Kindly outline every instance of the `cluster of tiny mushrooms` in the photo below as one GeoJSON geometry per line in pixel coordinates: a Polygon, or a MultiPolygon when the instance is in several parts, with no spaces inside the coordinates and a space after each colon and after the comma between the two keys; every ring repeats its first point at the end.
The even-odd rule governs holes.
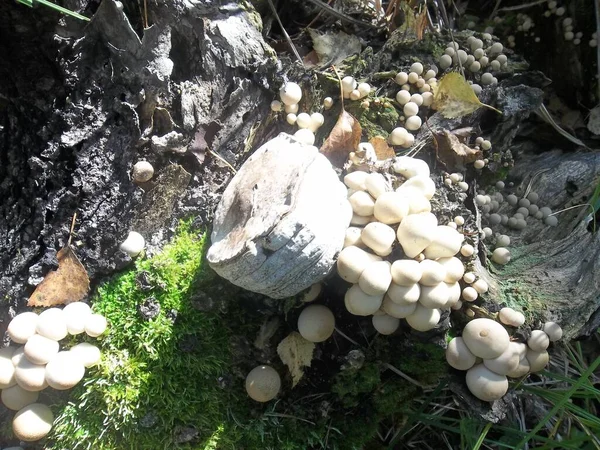
{"type": "MultiPolygon", "coordinates": [[[[470,320],[460,336],[449,341],[446,353],[448,364],[457,370],[467,370],[466,385],[473,395],[484,401],[494,401],[503,397],[508,389],[508,377],[518,378],[543,369],[549,362],[548,345],[562,337],[562,330],[556,322],[546,322],[540,330],[532,330],[526,342],[519,342],[515,331],[525,324],[525,315],[506,306],[496,314],[487,313],[488,317],[476,318],[474,309],[464,308],[464,302],[471,305],[488,292],[488,283],[473,271],[466,271],[464,266],[472,266],[476,251],[462,232],[466,220],[459,215],[447,224],[440,224],[433,213],[430,201],[436,192],[436,184],[430,177],[430,169],[425,161],[407,156],[395,157],[390,172],[367,171],[358,165],[343,177],[353,214],[337,264],[337,274],[352,285],[344,296],[346,309],[353,315],[372,316],[372,325],[379,334],[392,335],[399,327],[401,318],[413,329],[424,332],[437,327],[443,309],[463,310],[470,320]],[[398,255],[398,246],[405,257],[390,259],[391,254],[398,255]]],[[[525,228],[529,219],[540,219],[548,226],[556,226],[558,221],[549,208],[536,206],[540,195],[528,191],[522,199],[511,193],[502,195],[506,182],[498,181],[491,196],[481,189],[474,199],[489,226],[483,228],[480,238],[495,247],[489,259],[500,267],[510,262],[510,236],[495,232],[490,227],[506,227],[517,232],[525,228]],[[511,216],[499,213],[503,202],[516,209],[511,216]]],[[[432,90],[437,83],[438,68],[432,65],[426,70],[422,63],[414,62],[408,71],[399,71],[394,80],[401,87],[395,98],[405,114],[399,118],[403,125],[392,130],[388,138],[389,144],[405,148],[413,147],[416,138],[411,132],[418,131],[423,121],[419,111],[426,115],[433,101],[432,90]]],[[[466,50],[451,42],[437,63],[442,70],[457,66],[464,66],[480,84],[469,81],[475,94],[479,95],[484,87],[498,83],[492,72],[506,68],[508,61],[501,43],[493,42],[491,34],[483,33],[482,38],[468,37],[466,50]]],[[[298,113],[303,91],[297,83],[287,81],[280,90],[280,99],[271,103],[272,112],[279,113],[285,110],[287,123],[300,127],[293,136],[305,145],[314,145],[316,131],[325,121],[321,112],[298,113]]],[[[335,331],[335,315],[325,305],[313,304],[303,309],[298,319],[298,332],[308,341],[318,343],[327,340],[335,331]]],[[[276,397],[281,387],[281,377],[273,367],[260,364],[247,375],[246,389],[250,397],[259,402],[267,402],[276,397]]],[[[348,76],[340,80],[344,98],[361,102],[361,107],[368,107],[372,86],[348,76]]],[[[462,173],[445,174],[443,186],[465,193],[469,188],[462,173]]],[[[310,302],[318,298],[322,286],[319,282],[309,290],[302,301],[310,302]]],[[[491,141],[480,136],[475,139],[475,148],[487,151],[492,147],[491,141]]],[[[472,166],[479,171],[489,162],[483,158],[475,161],[472,166]]],[[[323,100],[323,110],[329,110],[334,102],[330,96],[323,100]]],[[[361,143],[360,148],[369,150],[370,143],[361,143]]]]}
{"type": "Polygon", "coordinates": [[[88,304],[81,302],[71,302],[62,309],[55,307],[46,309],[38,315],[34,312],[26,312],[16,315],[8,325],[7,332],[12,342],[21,346],[11,346],[0,349],[0,377],[1,401],[9,409],[17,411],[12,423],[15,436],[25,442],[36,441],[44,437],[50,432],[54,418],[49,406],[38,402],[39,392],[49,387],[58,390],[66,390],[72,388],[82,380],[85,374],[85,369],[96,365],[100,360],[101,354],[99,348],[86,342],[81,342],[67,349],[60,349],[60,341],[69,335],[75,336],[84,333],[91,337],[97,337],[104,333],[107,327],[107,321],[102,315],[93,313],[88,304]]]}

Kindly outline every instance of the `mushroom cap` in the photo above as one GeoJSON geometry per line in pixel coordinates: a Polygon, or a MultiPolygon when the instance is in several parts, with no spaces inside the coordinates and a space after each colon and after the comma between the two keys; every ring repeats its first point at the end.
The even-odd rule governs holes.
{"type": "Polygon", "coordinates": [[[72,335],[82,334],[85,330],[85,321],[92,312],[90,306],[83,302],[78,301],[70,303],[63,308],[63,313],[65,316],[66,324],[68,333],[72,335]]]}
{"type": "Polygon", "coordinates": [[[425,161],[411,157],[405,156],[399,156],[394,159],[393,168],[394,171],[408,179],[419,175],[429,177],[430,175],[430,170],[428,165],[425,161]]]}
{"type": "Polygon", "coordinates": [[[498,316],[499,320],[503,323],[510,326],[519,327],[525,323],[525,316],[520,312],[508,307],[504,307],[499,311],[498,316]]]}
{"type": "Polygon", "coordinates": [[[527,341],[527,345],[534,351],[539,352],[545,351],[548,347],[550,341],[548,335],[544,331],[540,330],[533,330],[530,335],[527,341]]]}
{"type": "Polygon", "coordinates": [[[8,388],[3,389],[1,393],[1,399],[3,404],[9,409],[17,411],[32,403],[36,402],[39,396],[38,392],[27,391],[18,385],[15,385],[8,388]]]}
{"type": "Polygon", "coordinates": [[[374,261],[381,261],[381,258],[355,246],[350,246],[343,249],[339,254],[336,265],[338,273],[342,279],[351,283],[357,283],[362,273],[369,264],[374,261]]]}
{"type": "Polygon", "coordinates": [[[16,349],[16,347],[5,347],[0,349],[0,389],[5,389],[12,386],[16,385],[15,374],[15,368],[13,364],[12,359],[16,349]]]}
{"type": "Polygon", "coordinates": [[[377,220],[385,224],[395,224],[400,222],[409,214],[409,200],[402,194],[395,192],[385,192],[380,194],[375,203],[373,213],[377,220]]]}
{"type": "Polygon", "coordinates": [[[436,261],[425,259],[419,263],[422,269],[422,276],[418,283],[424,286],[436,286],[440,283],[445,279],[447,274],[444,266],[436,261]]]}
{"type": "Polygon", "coordinates": [[[134,231],[130,231],[126,239],[119,246],[120,250],[128,254],[132,258],[140,254],[143,250],[145,246],[145,240],[141,234],[134,231]]]}
{"type": "Polygon", "coordinates": [[[530,372],[530,366],[529,362],[526,357],[522,357],[519,361],[519,363],[516,369],[508,373],[507,374],[508,377],[514,378],[518,378],[522,377],[526,375],[530,372]]]}
{"type": "Polygon", "coordinates": [[[476,358],[468,348],[461,337],[454,337],[448,344],[446,351],[446,359],[449,365],[454,368],[460,370],[467,370],[474,366],[476,358]]]}
{"type": "Polygon", "coordinates": [[[555,322],[549,321],[544,324],[542,330],[548,335],[550,342],[554,342],[559,340],[562,338],[563,332],[562,328],[555,322]]]}
{"type": "Polygon", "coordinates": [[[492,261],[498,264],[503,265],[507,264],[510,260],[511,258],[510,251],[507,249],[502,247],[498,247],[493,251],[492,256],[492,261]]]}
{"type": "Polygon", "coordinates": [[[395,303],[387,294],[383,300],[382,307],[383,311],[390,316],[398,319],[405,318],[414,313],[417,307],[418,302],[402,304],[395,303]]]}
{"type": "Polygon", "coordinates": [[[13,342],[21,344],[26,343],[28,339],[36,333],[36,329],[39,316],[33,312],[25,312],[15,316],[8,325],[7,331],[9,336],[13,342]]]}
{"type": "Polygon", "coordinates": [[[286,82],[280,89],[279,95],[282,102],[286,105],[290,105],[297,104],[301,100],[302,96],[302,91],[300,87],[297,83],[291,82],[286,82]]]}
{"type": "Polygon", "coordinates": [[[70,349],[70,352],[87,368],[91,367],[95,365],[100,361],[101,357],[101,353],[99,348],[91,344],[87,343],[81,343],[74,346],[70,349]]]}
{"type": "Polygon", "coordinates": [[[435,184],[429,176],[419,175],[412,177],[402,184],[395,192],[402,193],[409,190],[415,190],[421,193],[427,200],[431,200],[431,199],[435,193],[435,184]]]}
{"type": "Polygon", "coordinates": [[[31,337],[24,346],[24,353],[27,358],[30,361],[35,364],[46,364],[59,352],[59,343],[56,341],[38,334],[31,337]]]}
{"type": "Polygon", "coordinates": [[[472,287],[468,286],[464,288],[462,292],[462,296],[464,300],[469,302],[473,302],[478,298],[478,294],[476,290],[472,287]]]}
{"type": "Polygon", "coordinates": [[[508,381],[506,376],[495,373],[490,370],[482,364],[478,364],[467,371],[466,378],[466,384],[472,394],[481,400],[486,401],[493,401],[498,400],[504,396],[508,390],[508,381]]]}
{"type": "Polygon", "coordinates": [[[281,380],[277,371],[270,366],[262,365],[256,367],[249,372],[246,378],[245,385],[249,397],[258,402],[268,402],[277,396],[281,387],[281,380]]]}
{"type": "Polygon", "coordinates": [[[46,365],[45,376],[48,385],[57,390],[65,390],[74,387],[83,377],[85,373],[85,367],[77,355],[68,351],[61,351],[46,365]]]}
{"type": "Polygon", "coordinates": [[[441,264],[446,270],[446,275],[443,281],[450,284],[458,282],[463,277],[465,270],[463,263],[458,258],[454,257],[438,258],[437,262],[441,264]]]}
{"type": "Polygon", "coordinates": [[[367,316],[375,313],[381,307],[383,299],[383,295],[370,295],[365,293],[358,284],[354,284],[346,293],[344,299],[347,310],[352,314],[362,316],[367,316]]]}
{"type": "Polygon", "coordinates": [[[387,291],[387,295],[390,299],[390,300],[399,305],[404,306],[415,303],[419,300],[420,294],[421,289],[419,284],[415,283],[410,286],[404,286],[398,285],[392,282],[389,287],[387,291]]]}
{"type": "Polygon", "coordinates": [[[97,337],[104,333],[107,328],[107,321],[105,317],[100,314],[91,314],[86,318],[85,323],[85,332],[91,337],[97,337]]]}
{"type": "Polygon", "coordinates": [[[358,215],[365,217],[370,216],[374,214],[375,200],[371,195],[364,191],[355,191],[348,199],[352,207],[353,212],[358,215]]]}
{"type": "Polygon", "coordinates": [[[383,335],[390,335],[396,331],[399,326],[399,319],[386,314],[382,315],[373,315],[372,320],[373,325],[377,332],[383,335]]]}
{"type": "Polygon", "coordinates": [[[396,235],[395,231],[388,225],[378,222],[373,222],[366,225],[361,234],[361,239],[363,243],[376,252],[385,252],[393,245],[396,235]]]}
{"type": "Polygon", "coordinates": [[[11,359],[14,367],[15,366],[16,367],[19,363],[21,359],[25,357],[24,350],[24,346],[21,346],[17,348],[16,349],[11,359]]]}
{"type": "Polygon", "coordinates": [[[62,310],[58,308],[50,308],[45,310],[39,315],[36,330],[38,334],[55,341],[59,341],[67,336],[68,333],[66,323],[66,319],[62,310]]]}
{"type": "Polygon", "coordinates": [[[427,331],[435,328],[439,321],[441,315],[439,309],[430,309],[423,306],[419,303],[417,303],[416,309],[410,316],[406,317],[408,324],[414,329],[418,331],[427,331]]]}
{"type": "Polygon", "coordinates": [[[301,300],[305,303],[309,303],[317,299],[322,291],[322,287],[323,287],[322,283],[319,282],[312,285],[311,286],[304,294],[301,300]]]}
{"type": "Polygon", "coordinates": [[[369,175],[369,173],[362,171],[355,171],[347,174],[344,178],[344,182],[348,188],[356,190],[366,190],[366,181],[369,175]]]}
{"type": "Polygon", "coordinates": [[[472,286],[478,293],[479,294],[483,294],[487,292],[489,288],[488,284],[485,280],[481,279],[479,279],[474,282],[472,286]]]}
{"type": "Polygon", "coordinates": [[[45,365],[40,365],[34,364],[25,357],[23,357],[15,368],[15,379],[19,386],[28,391],[40,391],[46,388],[48,385],[45,378],[45,365]]]}
{"type": "Polygon", "coordinates": [[[13,420],[13,431],[16,437],[21,440],[27,442],[31,442],[39,440],[46,436],[51,430],[54,419],[54,417],[49,407],[40,403],[34,403],[25,407],[17,412],[13,420]]]}
{"type": "Polygon", "coordinates": [[[423,306],[430,309],[441,308],[445,308],[451,294],[450,290],[447,284],[443,282],[441,282],[434,286],[421,286],[421,291],[419,299],[419,303],[423,306]]]}
{"type": "Polygon", "coordinates": [[[499,356],[495,358],[483,360],[483,364],[490,370],[500,375],[506,375],[518,369],[519,363],[521,359],[520,354],[520,350],[516,343],[511,342],[506,350],[499,356]]]}
{"type": "Polygon", "coordinates": [[[466,344],[473,354],[484,359],[491,359],[500,356],[509,346],[510,342],[510,338],[505,328],[499,323],[487,318],[479,318],[470,321],[463,330],[462,336],[466,344]]]}
{"type": "Polygon", "coordinates": [[[325,341],[332,335],[335,327],[335,319],[333,314],[330,309],[323,305],[310,305],[303,309],[298,319],[298,329],[303,338],[311,342],[315,342],[316,343],[325,341]]]}
{"type": "Polygon", "coordinates": [[[406,217],[400,224],[397,231],[397,237],[407,257],[414,258],[433,242],[436,235],[437,228],[437,218],[432,213],[421,213],[419,214],[412,214],[406,217]]]}
{"type": "Polygon", "coordinates": [[[436,259],[446,257],[451,257],[455,255],[460,251],[464,237],[463,235],[453,228],[449,226],[442,225],[437,227],[434,233],[432,242],[425,248],[424,253],[427,258],[432,259],[436,259]]]}
{"type": "Polygon", "coordinates": [[[372,197],[376,199],[383,193],[387,191],[388,185],[383,175],[379,173],[376,172],[368,174],[368,175],[365,181],[366,190],[372,197]]]}
{"type": "Polygon", "coordinates": [[[455,305],[460,301],[462,291],[459,282],[452,283],[448,283],[444,282],[448,287],[449,292],[449,296],[446,304],[443,308],[451,308],[455,305]]]}
{"type": "Polygon", "coordinates": [[[346,229],[344,243],[343,248],[351,246],[364,246],[361,236],[362,232],[362,228],[351,226],[346,229]]]}
{"type": "Polygon", "coordinates": [[[362,273],[359,279],[358,283],[361,289],[368,295],[384,295],[392,281],[391,270],[391,264],[387,261],[374,261],[369,264],[362,273]]]}
{"type": "Polygon", "coordinates": [[[132,173],[132,177],[134,181],[143,183],[150,180],[154,174],[154,169],[151,163],[147,161],[139,161],[134,164],[132,173]]]}
{"type": "Polygon", "coordinates": [[[398,285],[405,286],[411,286],[419,282],[422,276],[422,267],[418,261],[407,259],[394,261],[391,267],[391,271],[393,282],[398,285]]]}
{"type": "Polygon", "coordinates": [[[549,355],[547,351],[537,352],[529,348],[527,351],[526,358],[530,365],[530,372],[537,372],[543,370],[549,362],[549,355]]]}

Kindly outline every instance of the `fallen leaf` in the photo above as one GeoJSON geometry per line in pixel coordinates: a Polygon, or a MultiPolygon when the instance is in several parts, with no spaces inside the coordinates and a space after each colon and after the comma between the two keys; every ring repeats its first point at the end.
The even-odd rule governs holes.
{"type": "Polygon", "coordinates": [[[415,13],[415,32],[419,41],[422,40],[428,23],[427,14],[427,10],[425,7],[420,14],[415,13]]]}
{"type": "Polygon", "coordinates": [[[292,387],[295,387],[304,375],[303,367],[310,367],[315,347],[315,344],[303,338],[299,333],[294,331],[281,341],[277,348],[277,352],[281,360],[288,368],[292,377],[292,387]]]}
{"type": "Polygon", "coordinates": [[[355,151],[361,139],[362,129],[357,119],[349,113],[342,109],[342,110],[334,127],[326,140],[323,144],[320,150],[330,161],[335,167],[342,167],[347,159],[350,152],[355,151]]]}
{"type": "Polygon", "coordinates": [[[347,58],[352,55],[361,53],[362,47],[359,39],[354,35],[347,34],[341,31],[336,32],[329,32],[321,33],[313,29],[308,29],[318,61],[319,67],[325,67],[339,64],[347,58]]]}
{"type": "Polygon", "coordinates": [[[482,158],[482,151],[470,148],[464,141],[468,138],[461,131],[463,129],[454,131],[444,130],[435,134],[435,140],[437,144],[438,155],[438,159],[445,164],[447,169],[451,170],[482,158]]]}
{"type": "Polygon", "coordinates": [[[438,111],[446,118],[457,118],[471,113],[483,106],[502,114],[499,110],[483,103],[479,100],[471,87],[462,75],[456,72],[450,72],[441,78],[437,85],[433,88],[434,92],[434,98],[432,108],[438,111]]]}
{"type": "Polygon", "coordinates": [[[57,253],[58,265],[58,269],[48,273],[42,282],[38,285],[28,301],[28,306],[52,306],[62,304],[66,304],[80,300],[86,295],[89,290],[89,278],[87,272],[69,245],[67,245],[57,253]]]}
{"type": "Polygon", "coordinates": [[[378,160],[386,160],[395,157],[395,153],[393,149],[388,144],[386,139],[381,136],[374,136],[368,141],[373,147],[375,151],[378,160]]]}

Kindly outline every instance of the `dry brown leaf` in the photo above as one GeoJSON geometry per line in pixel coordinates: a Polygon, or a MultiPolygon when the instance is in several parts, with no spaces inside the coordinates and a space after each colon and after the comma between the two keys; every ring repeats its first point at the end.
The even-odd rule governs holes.
{"type": "Polygon", "coordinates": [[[427,14],[427,10],[426,8],[419,14],[415,14],[416,21],[415,22],[415,30],[417,37],[418,41],[422,40],[428,23],[427,14]]]}
{"type": "Polygon", "coordinates": [[[377,160],[386,160],[395,157],[395,153],[393,149],[388,144],[386,139],[381,136],[374,136],[368,141],[373,147],[377,156],[377,160]]]}
{"type": "Polygon", "coordinates": [[[347,160],[349,153],[356,150],[361,139],[362,129],[357,119],[349,113],[342,109],[337,121],[330,134],[321,147],[320,152],[324,154],[334,166],[341,168],[347,160]]]}
{"type": "Polygon", "coordinates": [[[57,257],[59,266],[57,270],[49,272],[41,283],[38,285],[28,301],[28,306],[51,306],[70,303],[81,300],[85,296],[89,290],[89,278],[87,272],[68,244],[57,253],[57,257]]]}
{"type": "Polygon", "coordinates": [[[457,130],[453,132],[443,129],[441,133],[436,133],[435,136],[438,148],[438,159],[445,164],[447,169],[451,170],[459,166],[463,166],[476,160],[482,158],[482,151],[473,149],[464,143],[466,136],[462,135],[461,130],[457,130]]]}
{"type": "Polygon", "coordinates": [[[450,72],[441,78],[438,84],[434,88],[434,98],[432,108],[438,111],[446,118],[457,118],[472,113],[482,106],[486,107],[502,114],[500,111],[488,105],[484,104],[479,100],[471,87],[462,75],[456,72],[450,72]]]}
{"type": "Polygon", "coordinates": [[[315,344],[303,338],[299,333],[294,331],[281,341],[277,348],[277,352],[281,360],[288,368],[292,377],[292,387],[295,387],[304,374],[303,367],[310,367],[315,347],[315,344]]]}

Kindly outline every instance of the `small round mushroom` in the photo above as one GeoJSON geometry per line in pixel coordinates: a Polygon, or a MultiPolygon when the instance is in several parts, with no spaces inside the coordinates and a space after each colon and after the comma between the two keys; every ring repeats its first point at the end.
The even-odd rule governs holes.
{"type": "Polygon", "coordinates": [[[36,328],[38,334],[53,340],[58,341],[64,338],[68,333],[66,323],[66,319],[62,310],[57,308],[50,308],[43,311],[39,316],[36,328]]]}
{"type": "Polygon", "coordinates": [[[396,192],[383,192],[377,199],[374,204],[373,213],[376,219],[381,222],[388,225],[399,223],[409,214],[409,202],[407,198],[401,194],[396,192]]]}
{"type": "Polygon", "coordinates": [[[456,257],[447,257],[438,259],[437,262],[441,264],[446,270],[446,275],[443,281],[447,283],[456,283],[463,277],[464,273],[464,266],[462,262],[456,257]]]}
{"type": "Polygon", "coordinates": [[[435,193],[435,184],[432,179],[428,176],[421,175],[417,175],[412,177],[401,185],[396,191],[400,193],[405,193],[408,195],[412,195],[412,192],[405,190],[409,189],[414,192],[415,190],[421,193],[427,200],[431,200],[431,199],[435,193]]]}
{"type": "Polygon", "coordinates": [[[469,302],[473,302],[478,299],[478,294],[476,290],[472,287],[468,286],[463,289],[462,293],[462,297],[465,301],[469,302]]]}
{"type": "MultiPolygon", "coordinates": [[[[374,214],[375,201],[367,192],[361,191],[357,191],[349,197],[349,201],[355,214],[362,216],[370,216],[374,214]]],[[[383,197],[383,193],[380,197],[383,197]]]]}
{"type": "Polygon", "coordinates": [[[87,343],[80,343],[73,346],[69,351],[87,368],[91,367],[95,365],[100,361],[101,357],[101,353],[99,348],[91,344],[87,343]]]}
{"type": "Polygon", "coordinates": [[[483,294],[487,292],[489,288],[488,284],[485,280],[481,279],[479,279],[473,283],[472,286],[478,293],[479,294],[483,294]]]}
{"type": "Polygon", "coordinates": [[[563,332],[562,328],[555,322],[550,321],[543,324],[542,330],[548,335],[550,342],[554,342],[559,340],[562,338],[563,332]]]}
{"type": "Polygon", "coordinates": [[[5,347],[0,349],[0,389],[5,389],[12,386],[16,385],[15,374],[15,368],[12,361],[16,348],[14,347],[5,347]]]}
{"type": "Polygon", "coordinates": [[[25,357],[23,357],[15,368],[15,381],[24,389],[30,391],[40,391],[46,388],[48,385],[45,379],[45,365],[37,365],[32,363],[25,357]]]}
{"type": "Polygon", "coordinates": [[[352,314],[360,316],[366,316],[374,314],[378,310],[380,309],[383,301],[383,295],[370,295],[365,293],[358,284],[355,284],[347,291],[344,298],[346,309],[352,314]]]}
{"type": "Polygon", "coordinates": [[[45,371],[45,377],[49,386],[57,390],[65,390],[74,387],[83,377],[85,373],[85,368],[78,356],[68,351],[61,351],[54,356],[46,366],[45,371]]]}
{"type": "MultiPolygon", "coordinates": [[[[412,214],[406,217],[400,224],[397,231],[397,237],[407,257],[414,258],[424,250],[429,247],[434,240],[438,235],[437,217],[430,213],[422,213],[418,214],[412,214]]],[[[437,259],[435,258],[426,254],[429,259],[437,259]]],[[[452,255],[440,255],[440,257],[445,256],[454,256],[452,255]]],[[[447,227],[445,227],[455,232],[457,231],[447,227]]]]}
{"type": "Polygon", "coordinates": [[[368,175],[365,181],[365,185],[368,193],[374,198],[377,199],[380,195],[388,190],[388,185],[383,175],[379,173],[375,172],[368,175]]]}
{"type": "Polygon", "coordinates": [[[105,317],[99,314],[91,314],[86,318],[85,325],[85,331],[88,336],[93,337],[97,337],[104,333],[107,328],[107,321],[105,317]]]}
{"type": "Polygon", "coordinates": [[[474,366],[476,361],[476,357],[468,348],[461,337],[455,337],[449,342],[445,353],[448,364],[452,367],[459,370],[467,370],[474,366]]]}
{"type": "Polygon", "coordinates": [[[90,306],[83,302],[78,301],[70,303],[63,308],[63,315],[64,313],[68,333],[72,335],[82,334],[85,330],[85,322],[88,316],[92,314],[90,306]]]}
{"type": "Polygon", "coordinates": [[[247,375],[245,383],[246,390],[250,398],[258,402],[268,402],[276,397],[281,387],[281,380],[279,375],[276,370],[269,366],[262,365],[256,367],[247,375]]]}
{"type": "Polygon", "coordinates": [[[119,247],[121,251],[126,252],[131,258],[138,256],[143,250],[145,246],[145,241],[143,237],[140,233],[134,231],[130,231],[125,241],[122,242],[119,247]]]}
{"type": "Polygon", "coordinates": [[[443,265],[436,261],[425,259],[419,263],[421,267],[422,271],[422,276],[418,283],[424,286],[436,286],[440,283],[445,279],[447,274],[446,269],[443,265]]]}
{"type": "Polygon", "coordinates": [[[460,249],[460,252],[462,256],[469,257],[473,255],[474,253],[474,248],[472,245],[468,244],[464,244],[460,249]]]}
{"type": "Polygon", "coordinates": [[[527,351],[526,358],[530,365],[530,372],[539,372],[545,368],[549,361],[549,355],[547,351],[543,351],[539,352],[533,350],[529,348],[527,351]]]}
{"type": "Polygon", "coordinates": [[[522,357],[519,361],[519,363],[516,369],[508,373],[507,374],[508,377],[514,378],[518,378],[522,377],[526,375],[530,372],[530,366],[529,362],[526,357],[522,357]]]}
{"type": "MultiPolygon", "coordinates": [[[[297,116],[295,113],[291,112],[286,115],[286,122],[290,125],[295,125],[297,120],[297,116]]],[[[286,109],[287,111],[287,106],[286,109]]]]}
{"type": "Polygon", "coordinates": [[[30,361],[35,364],[46,364],[59,352],[59,343],[42,335],[36,334],[28,340],[24,347],[24,353],[27,358],[30,361]]]}
{"type": "Polygon", "coordinates": [[[420,291],[419,303],[423,306],[427,308],[433,309],[440,308],[445,308],[448,301],[451,293],[447,283],[441,282],[435,286],[421,286],[420,291]]]}
{"type": "Polygon", "coordinates": [[[25,390],[17,384],[8,388],[3,389],[1,393],[1,399],[3,404],[9,409],[17,411],[30,404],[34,403],[38,400],[39,394],[38,392],[33,392],[25,390]]]}
{"type": "Polygon", "coordinates": [[[500,356],[508,347],[510,342],[510,338],[505,328],[500,324],[490,319],[483,318],[479,318],[470,321],[463,330],[462,336],[466,344],[473,354],[484,359],[491,359],[500,356]]]}
{"type": "Polygon", "coordinates": [[[436,259],[444,257],[451,257],[457,254],[460,250],[464,237],[461,233],[450,227],[441,225],[437,227],[432,242],[425,248],[424,253],[427,258],[432,259],[436,259]]]}
{"type": "Polygon", "coordinates": [[[15,416],[12,423],[14,433],[17,438],[23,441],[28,442],[38,441],[47,435],[51,430],[54,419],[52,412],[48,406],[40,403],[33,403],[18,411],[15,416]]]}
{"type": "Polygon", "coordinates": [[[498,247],[493,251],[492,256],[492,261],[498,264],[503,265],[507,264],[510,261],[511,257],[510,251],[507,249],[502,247],[498,247]]]}
{"type": "Polygon", "coordinates": [[[434,328],[438,323],[440,319],[441,315],[439,309],[430,309],[423,306],[417,302],[415,310],[412,314],[406,317],[407,323],[414,329],[418,331],[428,331],[434,328]]]}
{"type": "Polygon", "coordinates": [[[361,238],[362,242],[377,253],[384,253],[393,245],[396,235],[395,231],[388,225],[378,222],[373,222],[366,225],[361,234],[361,238]]]}
{"type": "Polygon", "coordinates": [[[153,177],[154,173],[154,169],[151,163],[144,161],[138,161],[133,167],[132,173],[132,177],[135,182],[139,183],[143,183],[149,181],[153,177]]]}
{"type": "Polygon", "coordinates": [[[301,301],[304,303],[308,303],[312,302],[318,298],[322,290],[322,283],[315,283],[306,291],[302,297],[301,301]]]}
{"type": "Polygon", "coordinates": [[[495,358],[487,359],[483,359],[483,364],[490,370],[500,375],[506,375],[518,369],[520,358],[519,349],[517,343],[511,342],[506,350],[502,354],[495,358]]]}
{"type": "Polygon", "coordinates": [[[495,373],[490,370],[482,364],[478,364],[467,371],[466,378],[466,384],[472,394],[481,400],[490,402],[493,401],[498,400],[504,396],[508,390],[508,381],[506,376],[495,373]]]}
{"type": "MultiPolygon", "coordinates": [[[[406,119],[405,124],[406,129],[411,131],[415,131],[420,129],[422,125],[422,119],[417,115],[412,115],[414,116],[410,116],[406,119]]],[[[413,141],[414,143],[414,138],[413,141]]]]}
{"type": "Polygon", "coordinates": [[[381,308],[385,313],[392,317],[399,319],[405,318],[414,313],[416,309],[418,304],[417,302],[411,303],[397,303],[392,300],[389,295],[385,295],[382,303],[381,308]]]}
{"type": "Polygon", "coordinates": [[[288,82],[282,86],[279,93],[281,101],[286,105],[298,104],[302,97],[302,91],[300,87],[297,83],[292,82],[288,82]]]}
{"type": "Polygon", "coordinates": [[[399,319],[385,314],[383,315],[373,315],[372,320],[373,325],[377,332],[383,335],[390,335],[394,333],[398,329],[399,325],[399,319]]]}
{"type": "Polygon", "coordinates": [[[472,272],[466,272],[463,277],[463,281],[468,284],[472,284],[476,279],[476,275],[472,272]]]}
{"type": "Polygon", "coordinates": [[[398,260],[393,263],[391,267],[391,271],[393,282],[398,285],[405,286],[412,286],[420,280],[422,276],[422,267],[419,262],[407,259],[398,260]]]}
{"type": "Polygon", "coordinates": [[[361,289],[368,295],[383,295],[388,289],[392,281],[391,270],[391,264],[387,261],[374,261],[369,264],[362,273],[359,279],[358,283],[361,289]]]}
{"type": "Polygon", "coordinates": [[[344,182],[350,189],[359,190],[366,190],[366,181],[369,176],[368,172],[360,171],[355,171],[348,174],[344,176],[344,182]]]}
{"type": "Polygon", "coordinates": [[[298,329],[300,334],[308,341],[317,343],[327,340],[333,333],[335,326],[335,319],[333,314],[330,309],[323,305],[310,305],[303,309],[298,319],[298,329]]]}
{"type": "Polygon", "coordinates": [[[421,176],[430,177],[430,170],[428,165],[425,161],[418,159],[406,156],[395,157],[392,167],[395,172],[409,179],[415,176],[421,176]]]}
{"type": "Polygon", "coordinates": [[[296,120],[296,125],[301,129],[309,128],[311,124],[311,118],[309,114],[307,113],[301,113],[297,115],[296,120]]]}
{"type": "Polygon", "coordinates": [[[307,128],[303,128],[296,131],[293,136],[300,142],[306,145],[313,145],[315,141],[315,137],[314,132],[307,128]]]}
{"type": "Polygon", "coordinates": [[[279,112],[283,110],[283,103],[277,100],[273,100],[270,105],[271,110],[274,112],[279,112]]]}
{"type": "Polygon", "coordinates": [[[499,320],[503,323],[510,326],[517,327],[522,326],[525,322],[525,316],[520,312],[508,307],[504,307],[499,311],[498,316],[499,320]]]}
{"type": "Polygon", "coordinates": [[[337,270],[340,277],[346,281],[353,283],[357,283],[362,273],[369,264],[374,261],[381,261],[380,257],[371,254],[355,246],[350,246],[343,249],[340,253],[337,260],[337,270]]]}
{"type": "Polygon", "coordinates": [[[527,341],[527,345],[528,345],[530,349],[536,352],[540,352],[545,351],[548,347],[550,341],[548,335],[544,331],[540,330],[533,330],[530,335],[527,341]]]}
{"type": "Polygon", "coordinates": [[[362,229],[360,228],[351,226],[346,229],[344,243],[343,247],[345,248],[350,246],[354,246],[359,247],[364,245],[361,238],[362,229]]]}
{"type": "Polygon", "coordinates": [[[33,312],[25,312],[15,316],[8,325],[7,331],[9,336],[13,342],[20,344],[26,343],[29,338],[35,334],[38,320],[38,315],[33,312]]]}

